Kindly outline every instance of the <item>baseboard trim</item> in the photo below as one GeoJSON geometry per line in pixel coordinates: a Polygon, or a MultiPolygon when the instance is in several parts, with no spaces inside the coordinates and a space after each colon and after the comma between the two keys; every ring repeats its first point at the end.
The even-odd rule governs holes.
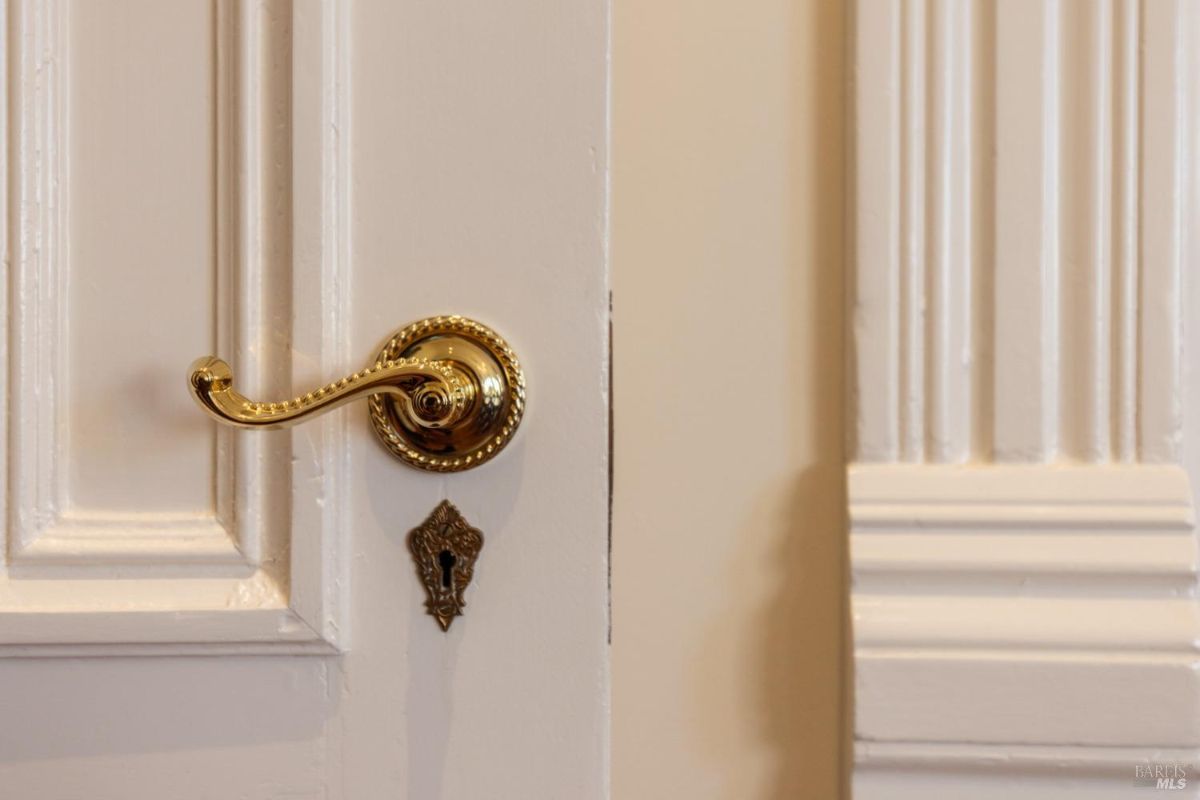
{"type": "Polygon", "coordinates": [[[856,735],[860,741],[998,743],[1005,745],[1200,748],[1200,608],[1196,601],[1197,557],[1190,486],[1185,471],[1173,466],[955,466],[855,465],[849,475],[856,685],[856,735]]]}
{"type": "Polygon", "coordinates": [[[1195,796],[1196,778],[1195,765],[1200,764],[1200,750],[1192,748],[1149,748],[1042,746],[908,742],[858,742],[855,751],[856,764],[853,791],[854,800],[962,800],[965,796],[978,800],[1053,800],[1072,799],[1102,800],[1139,796],[1139,775],[1160,773],[1186,775],[1184,785],[1176,777],[1174,796],[1195,796]]]}

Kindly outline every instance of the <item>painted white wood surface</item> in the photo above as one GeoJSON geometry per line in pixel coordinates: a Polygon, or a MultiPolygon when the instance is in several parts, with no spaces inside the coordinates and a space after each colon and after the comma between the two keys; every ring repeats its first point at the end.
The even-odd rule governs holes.
{"type": "Polygon", "coordinates": [[[167,4],[136,0],[10,0],[6,5],[5,307],[7,545],[0,581],[0,656],[0,693],[0,794],[13,800],[95,798],[599,798],[607,796],[607,542],[606,5],[591,2],[441,5],[323,0],[196,0],[167,4]],[[530,382],[530,407],[517,441],[491,465],[459,476],[422,475],[398,463],[376,444],[362,407],[345,409],[289,432],[219,432],[190,405],[182,380],[190,359],[208,352],[228,354],[248,394],[285,395],[357,369],[396,327],[438,312],[467,314],[499,328],[520,353],[530,382]],[[467,612],[445,636],[426,614],[404,537],[445,496],[487,536],[467,612]]]}
{"type": "Polygon", "coordinates": [[[65,0],[14,0],[7,9],[9,119],[8,312],[7,560],[0,578],[0,654],[90,653],[120,645],[154,653],[258,650],[333,651],[345,626],[342,558],[346,440],[341,420],[324,421],[299,432],[240,437],[204,422],[179,387],[190,353],[228,352],[249,393],[289,395],[293,378],[344,369],[349,310],[345,246],[345,145],[334,136],[345,110],[345,46],[338,7],[320,8],[303,42],[260,3],[72,3],[65,0]]]}
{"type": "Polygon", "coordinates": [[[1196,231],[1196,122],[1200,10],[1190,2],[1035,0],[999,3],[897,2],[858,4],[852,31],[855,129],[852,318],[853,460],[848,477],[856,686],[856,798],[1130,797],[1135,762],[1200,760],[1200,622],[1193,494],[1197,432],[1183,402],[1197,348],[1189,319],[1200,307],[1185,302],[1196,231]]]}

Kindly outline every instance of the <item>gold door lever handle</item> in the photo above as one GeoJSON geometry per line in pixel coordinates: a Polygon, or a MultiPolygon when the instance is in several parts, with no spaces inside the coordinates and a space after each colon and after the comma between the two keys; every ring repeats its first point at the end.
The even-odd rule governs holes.
{"type": "Polygon", "coordinates": [[[453,424],[461,418],[475,387],[452,362],[432,362],[422,359],[401,359],[397,361],[378,362],[373,366],[293,399],[276,402],[253,402],[232,387],[232,372],[230,366],[220,358],[210,356],[199,359],[192,364],[189,381],[195,398],[208,413],[220,422],[244,428],[277,428],[288,427],[356,399],[378,393],[394,394],[402,398],[413,423],[422,427],[436,428],[453,424]]]}
{"type": "Polygon", "coordinates": [[[457,316],[424,319],[398,331],[380,351],[372,366],[288,401],[256,402],[236,391],[231,368],[224,360],[211,356],[198,359],[190,367],[188,379],[189,391],[202,409],[219,422],[243,428],[286,428],[359,398],[368,398],[371,424],[386,449],[412,466],[433,471],[455,471],[471,468],[493,457],[510,441],[524,413],[524,377],[515,354],[501,337],[482,324],[457,316]]]}

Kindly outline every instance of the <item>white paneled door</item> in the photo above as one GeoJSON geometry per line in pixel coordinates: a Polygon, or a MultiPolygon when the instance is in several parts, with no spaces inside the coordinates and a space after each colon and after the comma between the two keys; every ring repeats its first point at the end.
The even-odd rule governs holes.
{"type": "Polygon", "coordinates": [[[8,408],[0,462],[7,483],[0,569],[0,796],[7,800],[297,800],[606,798],[608,793],[608,445],[606,209],[607,3],[578,0],[427,2],[420,0],[7,0],[4,7],[4,266],[0,385],[8,408]],[[476,469],[446,474],[412,469],[375,438],[363,400],[286,430],[236,430],[215,424],[189,399],[183,378],[195,357],[216,354],[231,362],[239,389],[254,399],[284,400],[368,367],[391,334],[413,320],[457,313],[493,326],[518,353],[527,381],[526,417],[505,451],[476,469]],[[485,537],[461,615],[445,632],[429,613],[407,534],[446,499],[485,537]]]}

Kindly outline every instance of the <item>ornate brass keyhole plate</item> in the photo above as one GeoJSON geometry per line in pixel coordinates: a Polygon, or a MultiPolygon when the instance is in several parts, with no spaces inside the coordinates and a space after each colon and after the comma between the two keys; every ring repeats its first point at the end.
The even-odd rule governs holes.
{"type": "Polygon", "coordinates": [[[464,593],[473,576],[474,565],[483,545],[483,535],[479,530],[469,525],[455,506],[444,499],[422,524],[409,533],[408,545],[427,593],[426,608],[445,632],[456,617],[462,615],[465,606],[464,593]]]}

